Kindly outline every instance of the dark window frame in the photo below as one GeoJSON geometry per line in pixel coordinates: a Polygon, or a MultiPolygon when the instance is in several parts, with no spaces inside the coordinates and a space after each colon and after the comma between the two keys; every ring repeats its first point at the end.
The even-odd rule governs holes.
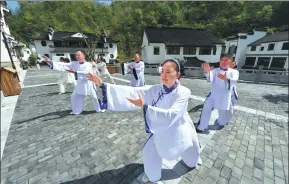
{"type": "Polygon", "coordinates": [[[168,46],[166,49],[166,54],[169,55],[180,55],[180,47],[176,46],[178,47],[174,46],[168,46]]]}
{"type": "Polygon", "coordinates": [[[282,50],[289,50],[289,42],[284,42],[282,45],[281,51],[282,50]]]}
{"type": "Polygon", "coordinates": [[[160,55],[160,47],[158,46],[154,46],[153,49],[153,55],[160,55]],[[157,49],[157,50],[156,51],[156,49],[157,49]]]}
{"type": "Polygon", "coordinates": [[[270,68],[277,69],[284,69],[284,67],[286,63],[287,58],[285,57],[273,57],[272,60],[270,67],[270,68]],[[279,58],[279,62],[282,58],[284,62],[282,68],[280,64],[280,68],[279,66],[274,67],[274,64],[276,64],[276,58],[278,60],[279,58]],[[275,58],[275,62],[274,60],[275,58]],[[272,66],[273,64],[273,68],[272,66]]]}
{"type": "Polygon", "coordinates": [[[272,43],[268,45],[267,51],[273,51],[275,48],[275,43],[272,43]],[[270,48],[270,46],[271,46],[271,47],[270,48]],[[273,47],[272,48],[272,46],[273,46],[273,47]]]}
{"type": "Polygon", "coordinates": [[[256,58],[258,57],[246,57],[245,62],[245,64],[243,65],[250,66],[255,66],[256,62],[256,58]],[[255,64],[251,65],[246,64],[247,60],[248,59],[252,59],[251,62],[254,58],[254,63],[255,64]]]}
{"type": "Polygon", "coordinates": [[[211,55],[212,53],[212,48],[210,47],[200,47],[199,50],[199,55],[211,55]],[[210,52],[205,52],[204,54],[204,51],[208,51],[210,52]]]}
{"type": "Polygon", "coordinates": [[[196,47],[183,47],[183,55],[196,55],[196,47]]]}
{"type": "Polygon", "coordinates": [[[41,43],[42,46],[44,47],[48,46],[47,45],[46,41],[42,40],[41,43]]]}
{"type": "Polygon", "coordinates": [[[113,59],[114,57],[114,55],[112,54],[110,54],[110,58],[113,59]]]}
{"type": "Polygon", "coordinates": [[[263,65],[264,68],[268,68],[270,63],[271,57],[259,57],[256,64],[256,67],[258,67],[262,65],[263,65]],[[268,61],[266,64],[266,65],[258,63],[262,60],[261,59],[265,60],[266,58],[268,61]]]}
{"type": "Polygon", "coordinates": [[[254,46],[251,46],[250,51],[256,51],[256,48],[258,47],[254,46]]]}
{"type": "Polygon", "coordinates": [[[109,48],[113,48],[113,44],[111,43],[109,43],[109,48]]]}

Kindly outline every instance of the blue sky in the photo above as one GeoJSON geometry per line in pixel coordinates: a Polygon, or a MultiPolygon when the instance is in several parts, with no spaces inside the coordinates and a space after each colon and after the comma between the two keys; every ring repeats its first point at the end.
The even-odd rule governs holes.
{"type": "MultiPolygon", "coordinates": [[[[13,10],[19,6],[17,1],[6,1],[7,3],[8,8],[13,10]]],[[[97,2],[102,2],[109,5],[110,3],[111,5],[111,1],[99,1],[97,2]]]]}

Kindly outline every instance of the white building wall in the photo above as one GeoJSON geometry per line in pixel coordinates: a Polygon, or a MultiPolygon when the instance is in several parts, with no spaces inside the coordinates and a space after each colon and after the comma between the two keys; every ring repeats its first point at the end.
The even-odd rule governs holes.
{"type": "Polygon", "coordinates": [[[1,62],[4,62],[2,63],[7,62],[11,62],[10,59],[8,51],[4,43],[4,40],[2,39],[4,39],[2,35],[2,32],[0,36],[1,38],[1,57],[0,55],[1,59],[1,62]]]}
{"type": "Polygon", "coordinates": [[[146,63],[148,63],[148,51],[149,49],[147,36],[146,35],[144,31],[143,37],[142,44],[141,48],[142,46],[142,52],[141,50],[142,54],[142,60],[146,63]]]}
{"type": "Polygon", "coordinates": [[[55,48],[50,48],[49,45],[55,46],[54,45],[53,41],[44,40],[42,41],[46,41],[46,46],[42,46],[41,43],[42,40],[35,40],[35,45],[38,56],[39,55],[43,56],[44,54],[48,54],[51,58],[51,51],[55,50],[53,49],[55,48]]]}

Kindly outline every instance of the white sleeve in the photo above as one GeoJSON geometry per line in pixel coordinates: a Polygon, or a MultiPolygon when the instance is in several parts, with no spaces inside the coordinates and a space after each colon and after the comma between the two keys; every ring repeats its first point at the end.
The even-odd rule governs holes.
{"type": "Polygon", "coordinates": [[[147,86],[137,87],[126,86],[103,83],[102,89],[103,95],[103,99],[102,103],[103,108],[114,111],[130,111],[139,109],[141,108],[134,105],[127,100],[127,98],[138,99],[138,94],[141,94],[145,102],[151,101],[150,89],[153,87],[148,85],[147,86]]]}
{"type": "Polygon", "coordinates": [[[214,68],[213,70],[209,71],[211,72],[205,73],[205,75],[207,79],[207,81],[212,83],[214,80],[214,68]]]}
{"type": "Polygon", "coordinates": [[[71,68],[71,64],[73,63],[67,63],[57,62],[51,61],[50,66],[51,69],[61,71],[65,71],[71,68]]]}
{"type": "Polygon", "coordinates": [[[191,90],[184,90],[183,92],[179,93],[174,104],[169,108],[167,109],[156,107],[149,105],[146,104],[144,107],[144,114],[147,132],[153,133],[154,134],[160,132],[162,132],[169,128],[177,122],[179,122],[183,116],[187,109],[189,98],[191,94],[191,90]]]}
{"type": "Polygon", "coordinates": [[[232,71],[226,74],[226,77],[227,79],[235,82],[238,81],[239,77],[239,71],[234,69],[232,69],[232,71]]]}
{"type": "Polygon", "coordinates": [[[144,72],[144,63],[142,62],[140,66],[135,68],[135,69],[137,72],[138,73],[142,72],[143,70],[144,72]]]}

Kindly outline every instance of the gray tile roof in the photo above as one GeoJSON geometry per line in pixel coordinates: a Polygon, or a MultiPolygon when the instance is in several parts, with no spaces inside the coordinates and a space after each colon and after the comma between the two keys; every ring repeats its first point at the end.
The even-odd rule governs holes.
{"type": "Polygon", "coordinates": [[[278,32],[273,34],[269,34],[250,44],[247,46],[256,46],[261,44],[262,43],[276,42],[283,41],[288,41],[288,31],[281,31],[283,32],[278,32]]]}
{"type": "Polygon", "coordinates": [[[145,32],[147,36],[149,43],[163,43],[167,46],[215,46],[215,44],[225,44],[211,32],[207,30],[203,29],[180,28],[152,28],[148,27],[150,28],[145,28],[145,32]]]}

